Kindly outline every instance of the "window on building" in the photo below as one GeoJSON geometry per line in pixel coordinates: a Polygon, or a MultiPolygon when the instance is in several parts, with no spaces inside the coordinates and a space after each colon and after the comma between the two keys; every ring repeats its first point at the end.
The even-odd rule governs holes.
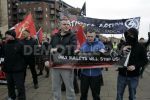
{"type": "Polygon", "coordinates": [[[55,18],[55,16],[53,15],[51,15],[51,20],[54,20],[55,18]]]}
{"type": "Polygon", "coordinates": [[[46,13],[48,11],[47,7],[46,9],[46,13]]]}
{"type": "Polygon", "coordinates": [[[9,9],[11,5],[10,6],[10,2],[8,5],[9,9]]]}
{"type": "Polygon", "coordinates": [[[48,17],[47,13],[46,15],[46,19],[48,17]]]}
{"type": "Polygon", "coordinates": [[[50,23],[51,25],[52,30],[55,26],[54,23],[54,21],[51,21],[50,23]]]}
{"type": "Polygon", "coordinates": [[[55,10],[51,10],[51,14],[54,14],[55,12],[55,10]]]}
{"type": "Polygon", "coordinates": [[[54,8],[54,4],[49,5],[52,7],[50,8],[54,8]]]}
{"type": "Polygon", "coordinates": [[[9,19],[11,19],[11,16],[9,16],[9,19]]]}
{"type": "Polygon", "coordinates": [[[42,10],[42,7],[38,7],[38,10],[42,10]]]}
{"type": "Polygon", "coordinates": [[[8,11],[9,15],[11,12],[9,9],[8,11]]]}

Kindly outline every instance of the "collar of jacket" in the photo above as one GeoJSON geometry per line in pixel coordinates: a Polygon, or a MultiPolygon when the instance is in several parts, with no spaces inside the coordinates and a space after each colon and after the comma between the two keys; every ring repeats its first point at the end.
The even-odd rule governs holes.
{"type": "Polygon", "coordinates": [[[91,45],[99,42],[98,38],[95,38],[93,42],[89,42],[87,39],[86,43],[89,45],[91,45]]]}
{"type": "Polygon", "coordinates": [[[58,35],[64,37],[69,35],[70,33],[71,35],[71,30],[65,32],[66,34],[62,36],[61,34],[61,30],[59,30],[58,35]]]}
{"type": "Polygon", "coordinates": [[[17,40],[16,39],[14,40],[8,40],[7,43],[13,43],[17,40]]]}

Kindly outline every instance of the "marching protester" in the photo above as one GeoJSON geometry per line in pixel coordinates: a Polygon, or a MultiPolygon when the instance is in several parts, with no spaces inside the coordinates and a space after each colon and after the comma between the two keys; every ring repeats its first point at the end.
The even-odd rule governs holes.
{"type": "Polygon", "coordinates": [[[118,46],[118,50],[121,50],[122,48],[123,46],[124,48],[125,42],[123,38],[121,38],[119,43],[118,46]]]}
{"type": "MultiPolygon", "coordinates": [[[[54,35],[51,39],[51,43],[50,43],[52,47],[51,50],[51,55],[55,56],[55,54],[60,53],[58,54],[65,55],[71,55],[75,52],[74,51],[76,48],[77,43],[76,36],[75,34],[71,32],[70,27],[70,21],[66,18],[65,18],[60,21],[60,31],[54,35]]],[[[65,85],[66,89],[66,100],[76,100],[73,84],[74,74],[73,69],[66,69],[52,68],[51,70],[52,86],[53,100],[61,100],[61,83],[62,83],[61,79],[62,79],[65,85]]],[[[60,67],[64,67],[67,65],[63,65],[60,67]]],[[[70,65],[66,66],[69,67],[67,66],[72,67],[74,67],[70,65]]]]}
{"type": "Polygon", "coordinates": [[[38,76],[43,75],[43,71],[45,68],[46,73],[45,77],[48,78],[49,76],[49,69],[47,66],[46,68],[44,62],[48,60],[49,60],[49,54],[48,49],[49,51],[49,44],[50,46],[49,42],[49,38],[43,37],[42,46],[41,44],[41,48],[40,51],[41,49],[41,54],[39,59],[41,60],[39,62],[38,60],[38,65],[40,72],[39,70],[38,76]]]}
{"type": "MultiPolygon", "coordinates": [[[[103,85],[102,72],[101,68],[92,68],[94,69],[88,68],[90,69],[81,69],[81,85],[80,83],[81,91],[81,95],[80,100],[87,100],[89,87],[90,87],[92,92],[93,100],[100,100],[100,94],[101,86],[103,85]]],[[[104,52],[105,50],[104,51],[105,47],[104,44],[96,38],[96,33],[94,32],[87,32],[86,37],[87,35],[87,41],[82,45],[80,49],[80,53],[96,53],[102,51],[104,52]]]]}
{"type": "MultiPolygon", "coordinates": [[[[110,54],[113,47],[113,45],[110,39],[106,38],[102,41],[105,46],[105,51],[110,54]]],[[[108,71],[108,68],[105,68],[106,71],[108,71]]]]}
{"type": "Polygon", "coordinates": [[[35,39],[34,39],[30,36],[30,32],[28,30],[24,30],[22,34],[23,34],[23,38],[22,41],[24,45],[24,47],[25,51],[24,49],[25,56],[26,68],[29,66],[32,76],[34,85],[34,87],[36,90],[39,86],[38,85],[38,79],[36,70],[35,65],[35,59],[34,50],[34,46],[38,43],[36,43],[35,39]]]}
{"type": "Polygon", "coordinates": [[[16,100],[16,97],[18,98],[17,100],[26,100],[25,89],[24,81],[25,73],[24,73],[26,68],[25,65],[25,61],[23,51],[23,45],[20,41],[16,39],[16,35],[15,31],[11,30],[5,33],[6,41],[8,43],[3,44],[2,51],[1,51],[4,58],[4,65],[2,69],[3,69],[3,70],[6,74],[7,83],[8,89],[8,95],[10,100],[16,100]],[[17,96],[16,96],[15,87],[17,90],[17,96]]]}
{"type": "MultiPolygon", "coordinates": [[[[150,33],[148,33],[148,40],[146,42],[144,38],[140,38],[139,41],[139,42],[143,47],[144,45],[144,47],[147,51],[148,52],[149,52],[149,48],[150,40],[150,33]]],[[[140,74],[141,78],[143,78],[143,74],[145,70],[145,68],[148,66],[144,66],[142,69],[140,74]]],[[[148,56],[148,55],[147,54],[147,56],[148,56]]]]}
{"type": "Polygon", "coordinates": [[[126,46],[121,50],[127,55],[126,58],[126,59],[123,65],[121,66],[124,66],[118,69],[119,73],[118,71],[117,89],[117,96],[116,100],[123,100],[123,97],[124,91],[127,85],[128,85],[129,89],[129,100],[136,100],[136,90],[138,85],[140,72],[142,69],[147,63],[147,57],[145,48],[140,44],[138,42],[138,30],[137,30],[134,28],[129,28],[131,29],[127,30],[124,34],[126,42],[126,46]]]}

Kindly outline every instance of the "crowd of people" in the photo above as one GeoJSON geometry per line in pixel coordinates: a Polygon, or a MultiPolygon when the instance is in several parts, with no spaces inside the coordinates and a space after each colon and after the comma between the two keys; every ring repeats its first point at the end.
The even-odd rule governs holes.
{"type": "MultiPolygon", "coordinates": [[[[50,41],[48,38],[43,38],[43,42],[39,45],[36,39],[30,36],[30,32],[27,30],[22,31],[22,39],[20,40],[16,39],[16,34],[14,30],[9,30],[5,33],[5,37],[3,41],[1,41],[0,46],[0,56],[4,58],[4,63],[2,69],[6,74],[7,83],[8,89],[8,94],[9,100],[22,100],[26,100],[25,83],[26,73],[27,67],[31,70],[33,81],[33,85],[35,89],[39,89],[38,82],[38,76],[43,75],[43,71],[45,68],[46,73],[45,77],[49,77],[49,73],[51,73],[53,100],[61,100],[61,90],[66,90],[66,100],[76,100],[76,96],[75,93],[79,93],[79,87],[77,81],[77,76],[81,77],[80,78],[80,87],[81,95],[80,100],[88,100],[88,92],[89,88],[91,89],[93,100],[101,100],[100,98],[101,86],[104,86],[102,72],[102,68],[90,68],[77,70],[71,69],[55,68],[53,62],[53,57],[58,54],[65,55],[72,55],[80,53],[90,53],[99,52],[104,53],[111,48],[104,46],[109,42],[102,41],[96,37],[96,33],[91,30],[87,30],[86,34],[87,40],[81,45],[80,49],[76,49],[77,47],[77,40],[76,35],[70,29],[70,21],[67,19],[62,19],[60,22],[60,28],[59,32],[52,36],[50,41]],[[38,65],[39,72],[37,73],[36,65],[38,65]],[[37,48],[40,53],[35,52],[37,48]],[[17,89],[17,96],[15,90],[15,89],[17,89]]],[[[148,61],[146,53],[146,47],[149,42],[143,46],[142,44],[138,42],[138,31],[134,28],[127,29],[124,34],[125,40],[124,42],[122,39],[118,45],[115,41],[112,45],[113,51],[117,52],[118,49],[121,54],[127,56],[122,66],[118,70],[117,89],[116,100],[123,100],[124,90],[128,84],[129,90],[129,100],[136,100],[136,91],[138,84],[140,75],[148,61]]],[[[69,65],[66,64],[57,66],[65,67],[67,66],[72,68],[75,66],[70,64],[69,65]]]]}

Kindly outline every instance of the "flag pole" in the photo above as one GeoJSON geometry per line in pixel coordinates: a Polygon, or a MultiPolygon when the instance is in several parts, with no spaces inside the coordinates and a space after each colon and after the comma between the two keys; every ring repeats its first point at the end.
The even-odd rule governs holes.
{"type": "Polygon", "coordinates": [[[150,31],[150,23],[149,25],[149,33],[150,31]]]}
{"type": "MultiPolygon", "coordinates": [[[[40,45],[39,39],[37,35],[36,33],[38,45],[40,45]]],[[[41,29],[41,26],[40,28],[37,33],[39,33],[41,29]]]]}

